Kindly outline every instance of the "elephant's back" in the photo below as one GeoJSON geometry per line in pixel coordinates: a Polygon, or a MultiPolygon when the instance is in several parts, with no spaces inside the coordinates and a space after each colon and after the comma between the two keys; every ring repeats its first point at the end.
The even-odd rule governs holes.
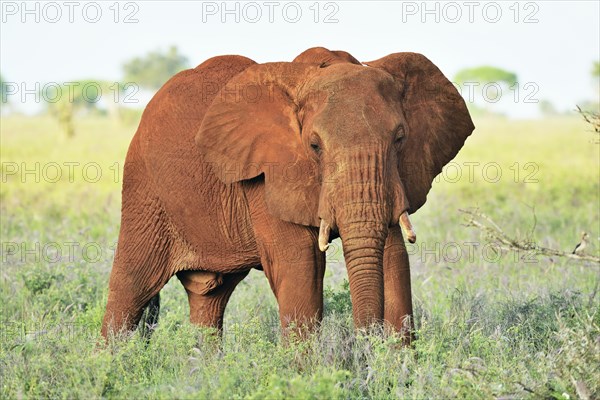
{"type": "Polygon", "coordinates": [[[161,157],[166,146],[173,149],[188,148],[195,150],[194,139],[205,113],[220,89],[234,76],[256,63],[250,59],[240,56],[219,56],[207,60],[195,68],[182,71],[174,76],[162,86],[149,103],[143,114],[138,131],[141,141],[141,150],[149,159],[154,156],[161,157]]]}
{"type": "MultiPolygon", "coordinates": [[[[252,237],[244,228],[229,225],[238,218],[243,219],[247,211],[239,185],[225,185],[214,175],[195,145],[194,139],[206,111],[221,87],[231,78],[255,62],[242,56],[222,56],[209,59],[195,68],[180,72],[168,81],[156,94],[146,108],[127,157],[127,163],[140,163],[144,166],[141,179],[146,180],[149,194],[157,197],[177,233],[209,263],[212,250],[227,251],[227,243],[238,243],[252,237]],[[206,244],[211,240],[216,241],[220,246],[206,244]],[[224,204],[224,197],[230,203],[224,204]]],[[[141,168],[129,169],[141,172],[141,168]]],[[[127,195],[124,187],[123,197],[127,195]]]]}

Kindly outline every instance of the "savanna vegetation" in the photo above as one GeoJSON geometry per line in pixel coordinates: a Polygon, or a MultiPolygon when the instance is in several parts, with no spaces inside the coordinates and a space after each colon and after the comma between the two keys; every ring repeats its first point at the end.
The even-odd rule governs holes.
{"type": "Polygon", "coordinates": [[[176,278],[163,290],[160,320],[149,343],[137,334],[129,340],[115,339],[107,348],[97,347],[107,291],[107,282],[119,229],[122,163],[135,126],[92,114],[76,119],[77,134],[67,138],[57,120],[49,116],[29,118],[14,115],[1,119],[1,219],[2,263],[0,284],[0,398],[242,398],[265,399],[292,398],[600,398],[600,268],[599,264],[501,251],[489,245],[476,229],[465,227],[459,208],[476,208],[490,216],[509,234],[561,250],[572,250],[584,230],[591,235],[589,254],[599,255],[599,147],[596,136],[579,116],[563,116],[545,120],[513,121],[501,118],[475,119],[477,129],[454,162],[448,165],[435,184],[427,204],[412,218],[419,235],[418,243],[410,245],[417,337],[413,348],[400,348],[398,339],[375,332],[353,332],[350,297],[339,244],[329,249],[325,297],[325,317],[320,329],[304,342],[291,338],[283,345],[275,300],[261,271],[253,271],[235,292],[228,307],[222,341],[189,323],[186,294],[176,278]]]}

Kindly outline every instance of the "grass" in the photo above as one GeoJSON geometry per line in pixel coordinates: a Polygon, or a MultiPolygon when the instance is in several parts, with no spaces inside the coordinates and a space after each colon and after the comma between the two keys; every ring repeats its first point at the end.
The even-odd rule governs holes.
{"type": "Polygon", "coordinates": [[[175,279],[163,289],[160,323],[149,344],[136,335],[129,340],[115,340],[107,350],[96,348],[106,298],[107,282],[118,232],[122,162],[135,126],[123,126],[107,119],[89,117],[78,121],[76,137],[67,140],[51,118],[3,117],[1,127],[2,182],[0,187],[2,259],[0,282],[0,397],[5,398],[291,398],[600,398],[600,266],[558,259],[536,258],[526,254],[495,253],[476,232],[463,226],[458,208],[477,207],[500,223],[509,233],[564,250],[574,247],[582,230],[591,233],[593,255],[599,252],[599,148],[584,122],[573,116],[541,121],[481,120],[459,156],[434,185],[427,204],[413,218],[420,240],[410,247],[417,339],[413,349],[400,349],[397,338],[352,330],[350,300],[339,246],[328,253],[325,318],[320,329],[307,340],[281,345],[276,303],[263,274],[255,270],[239,285],[228,307],[222,344],[209,331],[190,325],[185,291],[175,279]],[[62,168],[60,179],[56,178],[55,164],[62,168]],[[494,170],[503,172],[497,180],[494,170]]]}

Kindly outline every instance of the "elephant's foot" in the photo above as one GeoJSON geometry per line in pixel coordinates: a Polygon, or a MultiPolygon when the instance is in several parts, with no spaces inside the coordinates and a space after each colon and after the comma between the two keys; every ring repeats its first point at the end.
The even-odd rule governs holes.
{"type": "Polygon", "coordinates": [[[133,295],[124,291],[110,291],[106,311],[103,320],[101,334],[107,341],[109,337],[118,337],[129,336],[135,331],[142,316],[144,310],[149,301],[152,296],[145,301],[143,297],[133,295]]]}

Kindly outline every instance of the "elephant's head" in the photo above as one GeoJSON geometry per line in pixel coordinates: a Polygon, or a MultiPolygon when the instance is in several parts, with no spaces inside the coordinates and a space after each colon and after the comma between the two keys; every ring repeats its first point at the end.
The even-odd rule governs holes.
{"type": "Polygon", "coordinates": [[[389,227],[400,224],[409,240],[415,241],[408,217],[424,204],[433,179],[457,153],[474,127],[463,100],[455,88],[431,61],[417,53],[396,53],[363,65],[348,53],[315,48],[303,53],[290,63],[254,64],[228,82],[214,100],[204,118],[196,141],[208,162],[214,163],[215,171],[225,183],[251,179],[264,174],[266,203],[272,214],[286,221],[320,228],[319,244],[323,250],[329,239],[329,230],[339,233],[342,240],[349,277],[355,323],[360,327],[383,318],[383,250],[389,227]]]}

